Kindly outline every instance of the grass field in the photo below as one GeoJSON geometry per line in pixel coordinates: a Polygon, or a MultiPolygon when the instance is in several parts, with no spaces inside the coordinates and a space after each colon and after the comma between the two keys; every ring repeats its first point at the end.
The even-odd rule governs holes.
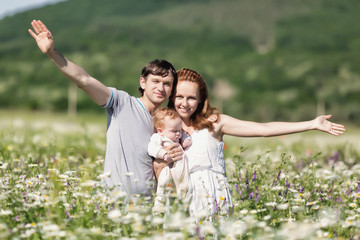
{"type": "Polygon", "coordinates": [[[7,111],[0,111],[0,239],[18,239],[22,238],[39,239],[132,239],[212,239],[216,236],[221,239],[358,239],[360,223],[360,163],[360,151],[357,144],[360,131],[355,127],[347,126],[347,132],[341,138],[318,132],[311,132],[283,137],[252,139],[225,138],[227,173],[233,197],[234,211],[230,216],[217,215],[210,221],[203,219],[197,222],[190,218],[184,209],[184,205],[175,196],[170,196],[172,202],[166,215],[155,215],[151,213],[152,200],[134,196],[132,202],[126,201],[122,192],[110,191],[102,186],[101,182],[106,141],[105,142],[106,120],[105,115],[81,115],[75,118],[60,114],[7,111]]]}

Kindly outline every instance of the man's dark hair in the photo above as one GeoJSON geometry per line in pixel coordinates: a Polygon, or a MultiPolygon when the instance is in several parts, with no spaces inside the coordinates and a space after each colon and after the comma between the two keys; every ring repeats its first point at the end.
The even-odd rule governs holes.
{"type": "MultiPolygon", "coordinates": [[[[164,77],[168,76],[170,74],[174,77],[173,83],[173,89],[175,89],[177,82],[177,74],[175,69],[171,63],[165,60],[161,59],[155,59],[147,64],[142,70],[141,73],[141,77],[145,78],[146,79],[149,74],[164,77]]],[[[140,87],[138,89],[141,95],[143,97],[144,91],[145,90],[140,87]]]]}

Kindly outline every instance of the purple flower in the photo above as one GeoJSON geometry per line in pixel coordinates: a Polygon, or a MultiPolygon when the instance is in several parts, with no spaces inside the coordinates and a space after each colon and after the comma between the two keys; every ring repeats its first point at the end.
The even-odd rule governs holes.
{"type": "Polygon", "coordinates": [[[251,192],[249,196],[249,199],[252,199],[254,196],[254,192],[251,192]]]}
{"type": "Polygon", "coordinates": [[[259,194],[257,193],[255,197],[255,203],[256,201],[257,203],[258,199],[259,194]]]}
{"type": "Polygon", "coordinates": [[[245,182],[248,186],[249,183],[248,176],[248,170],[246,170],[245,182]]]}
{"type": "Polygon", "coordinates": [[[220,211],[219,210],[218,205],[216,198],[214,198],[215,208],[216,212],[220,211]]]}
{"type": "Polygon", "coordinates": [[[199,240],[200,239],[201,240],[205,238],[201,235],[200,228],[200,226],[197,226],[196,228],[196,232],[199,240]]]}
{"type": "Polygon", "coordinates": [[[239,189],[238,184],[235,184],[234,186],[236,191],[240,194],[240,190],[239,189]]]}
{"type": "Polygon", "coordinates": [[[282,172],[281,170],[280,170],[277,176],[277,179],[278,181],[282,172]]]}
{"type": "Polygon", "coordinates": [[[65,212],[65,213],[68,218],[70,218],[70,215],[66,209],[65,212]]]}
{"type": "Polygon", "coordinates": [[[348,197],[353,191],[351,187],[350,186],[347,192],[346,193],[348,197]]]}
{"type": "Polygon", "coordinates": [[[286,187],[289,189],[291,185],[290,184],[288,180],[288,177],[286,180],[286,187]]]}
{"type": "Polygon", "coordinates": [[[256,179],[256,169],[253,174],[252,181],[253,183],[256,179]]]}

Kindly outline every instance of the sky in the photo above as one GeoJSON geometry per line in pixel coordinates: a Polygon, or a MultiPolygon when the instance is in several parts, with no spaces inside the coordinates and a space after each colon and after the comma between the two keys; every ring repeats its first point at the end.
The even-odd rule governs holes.
{"type": "Polygon", "coordinates": [[[0,18],[5,17],[3,16],[11,15],[15,13],[34,8],[57,2],[61,0],[0,0],[0,18]]]}

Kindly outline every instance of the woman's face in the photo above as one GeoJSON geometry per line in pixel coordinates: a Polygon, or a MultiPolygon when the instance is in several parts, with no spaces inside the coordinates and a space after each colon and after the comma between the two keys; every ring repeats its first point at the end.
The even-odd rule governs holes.
{"type": "Polygon", "coordinates": [[[189,120],[191,116],[196,110],[200,101],[200,95],[197,83],[188,81],[179,81],[176,87],[176,89],[174,99],[174,103],[175,109],[181,117],[183,121],[189,120]]]}

